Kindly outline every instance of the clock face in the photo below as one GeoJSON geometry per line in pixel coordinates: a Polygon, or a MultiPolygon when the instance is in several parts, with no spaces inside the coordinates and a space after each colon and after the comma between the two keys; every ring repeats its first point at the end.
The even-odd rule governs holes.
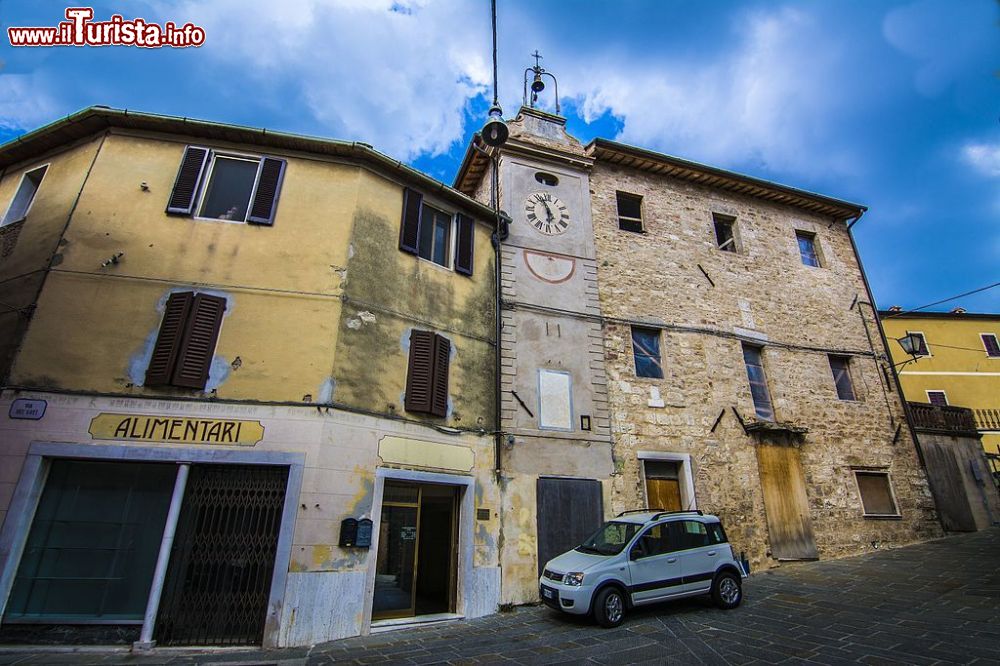
{"type": "Polygon", "coordinates": [[[525,203],[525,210],[528,223],[541,233],[548,235],[555,235],[563,233],[568,228],[570,221],[570,216],[566,205],[560,200],[547,192],[535,192],[528,196],[525,203]]]}

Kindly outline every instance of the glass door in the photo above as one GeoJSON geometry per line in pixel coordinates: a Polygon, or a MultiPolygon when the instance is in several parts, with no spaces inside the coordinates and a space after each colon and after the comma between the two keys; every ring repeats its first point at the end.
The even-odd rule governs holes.
{"type": "Polygon", "coordinates": [[[380,524],[373,605],[373,620],[413,616],[415,612],[415,577],[418,547],[418,530],[420,514],[420,487],[387,482],[385,486],[380,524]]]}

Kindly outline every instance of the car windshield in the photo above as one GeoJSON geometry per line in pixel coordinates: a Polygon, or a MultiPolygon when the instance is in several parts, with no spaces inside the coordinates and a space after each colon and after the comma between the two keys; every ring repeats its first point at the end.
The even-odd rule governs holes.
{"type": "Polygon", "coordinates": [[[580,552],[604,555],[614,555],[620,553],[628,542],[632,539],[641,526],[635,523],[627,522],[617,522],[613,521],[606,523],[581,545],[574,549],[580,552]]]}

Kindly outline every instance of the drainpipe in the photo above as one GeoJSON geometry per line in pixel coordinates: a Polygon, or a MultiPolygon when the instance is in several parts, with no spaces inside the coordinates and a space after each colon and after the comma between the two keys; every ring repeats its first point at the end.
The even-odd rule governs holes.
{"type": "MultiPolygon", "coordinates": [[[[860,219],[864,213],[863,209],[847,226],[848,237],[860,272],[867,296],[883,346],[884,351],[887,356],[891,375],[903,408],[904,415],[917,456],[925,477],[929,479],[926,463],[917,436],[913,416],[903,390],[896,368],[892,363],[889,351],[889,344],[877,310],[876,303],[854,238],[851,229],[860,219]]],[[[939,522],[944,530],[944,525],[939,511],[936,511],[939,522]]]]}
{"type": "Polygon", "coordinates": [[[495,415],[494,456],[494,472],[497,482],[500,482],[502,474],[502,450],[504,438],[501,425],[501,410],[502,404],[501,389],[501,360],[502,348],[501,344],[502,328],[501,310],[502,298],[501,269],[501,250],[503,223],[500,211],[499,196],[499,152],[495,151],[491,158],[492,163],[491,188],[491,203],[494,209],[496,218],[494,248],[495,254],[495,331],[494,403],[495,415]]]}
{"type": "Polygon", "coordinates": [[[166,575],[182,502],[190,467],[190,463],[181,463],[178,467],[174,488],[158,555],[139,640],[133,644],[133,650],[149,650],[155,646],[152,636],[166,575]]]}

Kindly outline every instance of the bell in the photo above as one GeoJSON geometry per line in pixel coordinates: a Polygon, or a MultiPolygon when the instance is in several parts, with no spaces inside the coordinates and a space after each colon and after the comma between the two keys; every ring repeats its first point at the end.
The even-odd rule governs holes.
{"type": "Polygon", "coordinates": [[[485,143],[490,146],[494,147],[498,147],[504,144],[507,140],[509,136],[509,129],[503,119],[501,109],[496,106],[492,106],[489,112],[489,118],[482,129],[481,134],[485,143]]]}
{"type": "Polygon", "coordinates": [[[542,81],[540,73],[536,72],[533,80],[531,84],[531,90],[536,93],[540,92],[544,90],[545,86],[544,82],[542,81]]]}

